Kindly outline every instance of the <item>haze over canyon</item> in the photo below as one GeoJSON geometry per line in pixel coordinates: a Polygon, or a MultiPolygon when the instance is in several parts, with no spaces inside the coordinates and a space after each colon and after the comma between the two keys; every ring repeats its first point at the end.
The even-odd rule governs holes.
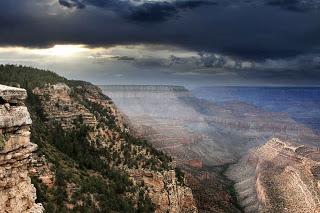
{"type": "Polygon", "coordinates": [[[83,213],[283,213],[320,213],[320,0],[0,0],[0,213],[83,213]]]}
{"type": "MultiPolygon", "coordinates": [[[[305,149],[315,150],[313,156],[318,156],[317,150],[319,140],[318,129],[319,119],[317,118],[319,106],[319,88],[289,88],[229,87],[197,88],[193,91],[189,91],[183,87],[153,85],[140,86],[135,85],[100,86],[103,92],[112,98],[122,111],[129,119],[137,134],[148,138],[155,147],[170,154],[187,173],[187,182],[192,188],[198,204],[199,210],[203,212],[239,212],[243,210],[247,212],[266,211],[284,211],[287,205],[291,205],[288,212],[301,211],[288,202],[303,206],[307,204],[285,199],[279,206],[269,202],[275,202],[283,196],[281,193],[287,193],[292,190],[289,186],[281,190],[275,185],[269,185],[270,181],[274,181],[268,173],[273,169],[282,175],[279,181],[283,181],[293,173],[283,174],[287,169],[287,165],[295,162],[292,158],[299,158],[299,154],[291,153],[283,156],[281,160],[276,160],[278,155],[273,156],[267,153],[281,153],[287,148],[298,142],[305,149]],[[251,153],[259,159],[263,159],[267,156],[268,166],[256,166],[251,153]],[[262,182],[262,176],[266,182],[262,182]],[[305,111],[307,105],[309,110],[305,111]]],[[[318,198],[319,192],[317,185],[318,177],[316,172],[311,178],[311,190],[315,192],[309,197],[315,197],[315,202],[309,212],[319,208],[318,198]]],[[[297,178],[305,178],[303,173],[298,169],[297,178]]],[[[316,163],[311,167],[315,172],[317,167],[317,157],[315,158],[316,163]]],[[[297,193],[304,193],[298,189],[297,193]]]]}

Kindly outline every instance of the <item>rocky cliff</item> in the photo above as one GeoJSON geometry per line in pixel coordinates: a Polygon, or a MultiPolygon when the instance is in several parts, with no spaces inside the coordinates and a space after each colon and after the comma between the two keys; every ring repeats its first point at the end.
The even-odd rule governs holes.
{"type": "Polygon", "coordinates": [[[237,182],[236,187],[241,203],[247,212],[292,212],[296,213],[309,212],[320,212],[320,189],[319,185],[320,181],[320,153],[319,149],[274,138],[263,145],[252,151],[229,171],[229,175],[237,182]]]}
{"type": "Polygon", "coordinates": [[[32,213],[43,212],[43,208],[41,204],[36,204],[36,190],[31,183],[31,179],[28,175],[28,171],[30,168],[31,156],[38,146],[30,142],[30,133],[29,128],[32,122],[28,111],[23,102],[27,98],[27,93],[25,89],[16,88],[0,85],[0,206],[1,212],[15,213],[24,212],[28,212],[32,213]]]}
{"type": "Polygon", "coordinates": [[[138,185],[142,185],[142,184],[148,188],[148,194],[152,201],[156,206],[156,213],[162,213],[166,212],[173,213],[193,213],[197,212],[197,208],[194,201],[192,192],[190,188],[183,185],[177,180],[176,174],[174,170],[166,171],[161,173],[157,173],[150,171],[136,170],[130,171],[130,175],[138,185]]]}

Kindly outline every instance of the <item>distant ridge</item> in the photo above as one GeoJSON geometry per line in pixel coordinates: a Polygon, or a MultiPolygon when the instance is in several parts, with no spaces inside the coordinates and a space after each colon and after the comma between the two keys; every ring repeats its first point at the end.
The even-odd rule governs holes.
{"type": "Polygon", "coordinates": [[[99,85],[99,87],[103,90],[107,90],[126,91],[133,91],[131,90],[138,91],[177,91],[181,92],[188,91],[185,87],[181,86],[169,85],[99,85]]]}

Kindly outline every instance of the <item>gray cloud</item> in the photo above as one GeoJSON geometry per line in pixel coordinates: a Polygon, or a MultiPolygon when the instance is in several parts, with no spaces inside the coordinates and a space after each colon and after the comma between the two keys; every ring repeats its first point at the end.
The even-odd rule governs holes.
{"type": "Polygon", "coordinates": [[[298,12],[306,12],[312,10],[318,10],[320,7],[320,1],[318,0],[306,0],[308,1],[302,0],[266,0],[266,3],[267,5],[276,6],[284,9],[293,11],[298,12]]]}
{"type": "Polygon", "coordinates": [[[226,0],[204,1],[199,0],[155,1],[81,0],[11,0],[0,2],[0,46],[48,47],[57,44],[85,44],[91,47],[143,44],[165,45],[173,47],[178,47],[195,52],[204,53],[195,58],[186,58],[175,56],[165,60],[156,58],[138,58],[134,56],[115,56],[114,61],[126,62],[150,68],[154,67],[190,70],[192,69],[216,72],[217,68],[227,70],[233,69],[245,76],[251,75],[258,78],[295,78],[320,80],[318,57],[320,53],[320,25],[319,0],[226,0]],[[253,63],[257,75],[248,70],[246,62],[253,63]]]}
{"type": "Polygon", "coordinates": [[[209,52],[216,52],[222,54],[231,55],[242,58],[263,60],[267,58],[283,58],[297,55],[314,53],[319,51],[320,41],[320,13],[298,13],[280,9],[262,4],[256,6],[239,0],[234,2],[213,4],[212,1],[176,1],[172,3],[168,2],[144,3],[133,5],[127,1],[101,0],[57,0],[55,5],[52,0],[30,0],[26,1],[16,0],[0,2],[0,45],[19,45],[32,47],[47,46],[57,43],[80,43],[95,46],[109,46],[123,44],[164,44],[183,47],[191,50],[209,52]]]}

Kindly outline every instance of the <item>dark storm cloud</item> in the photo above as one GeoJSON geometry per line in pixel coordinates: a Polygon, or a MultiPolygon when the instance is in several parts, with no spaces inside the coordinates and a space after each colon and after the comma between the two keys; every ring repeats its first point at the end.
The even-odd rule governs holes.
{"type": "Polygon", "coordinates": [[[320,1],[316,0],[307,0],[309,1],[301,0],[233,0],[235,1],[227,0],[179,0],[170,2],[166,1],[149,1],[143,2],[143,0],[132,1],[106,0],[59,0],[59,3],[64,6],[70,8],[74,8],[83,9],[87,6],[93,6],[101,8],[115,10],[131,19],[144,22],[153,21],[162,21],[167,20],[168,17],[177,15],[181,10],[195,8],[200,6],[207,5],[237,6],[245,4],[253,6],[262,5],[266,5],[278,7],[287,10],[298,12],[306,12],[312,10],[316,10],[320,8],[320,1]],[[141,3],[136,5],[131,2],[141,3]]]}
{"type": "Polygon", "coordinates": [[[85,8],[85,5],[80,2],[81,1],[75,0],[71,0],[73,1],[67,0],[59,0],[59,3],[63,6],[70,8],[77,7],[75,8],[81,9],[85,8]]]}
{"type": "Polygon", "coordinates": [[[132,61],[137,60],[133,57],[127,56],[114,56],[110,58],[113,59],[121,61],[132,61]]]}
{"type": "Polygon", "coordinates": [[[197,0],[195,1],[180,1],[172,3],[165,2],[153,3],[146,3],[140,6],[132,7],[130,11],[127,15],[127,18],[137,21],[144,22],[156,22],[168,20],[169,18],[174,16],[178,16],[179,12],[183,11],[184,10],[191,9],[202,6],[207,6],[216,4],[214,2],[197,0]]]}
{"type": "Polygon", "coordinates": [[[59,0],[59,3],[63,6],[70,8],[75,8],[82,9],[86,7],[88,5],[104,8],[108,7],[109,8],[116,7],[121,5],[124,6],[125,4],[120,1],[112,0],[59,0]]]}
{"type": "MultiPolygon", "coordinates": [[[[0,45],[9,45],[35,47],[46,47],[57,43],[62,44],[86,44],[90,46],[108,46],[132,44],[159,44],[177,46],[200,52],[218,53],[232,56],[240,59],[261,60],[268,58],[286,58],[298,55],[319,53],[320,48],[320,13],[306,11],[302,13],[279,9],[293,5],[302,5],[296,0],[292,2],[276,0],[246,1],[242,0],[210,1],[189,0],[168,2],[160,1],[149,2],[137,1],[133,3],[129,1],[108,0],[11,0],[0,2],[0,45]],[[253,5],[247,2],[257,2],[262,3],[253,5]]],[[[313,9],[319,4],[314,3],[313,9]]]]}
{"type": "Polygon", "coordinates": [[[167,1],[159,2],[148,2],[138,5],[133,5],[130,2],[115,0],[59,0],[59,3],[63,6],[70,8],[74,8],[83,9],[89,5],[105,9],[113,10],[117,12],[121,15],[129,20],[132,20],[142,22],[157,22],[164,21],[171,17],[177,16],[179,12],[188,9],[192,9],[200,6],[216,4],[214,2],[206,0],[185,0],[173,2],[165,2],[167,1]]]}
{"type": "Polygon", "coordinates": [[[320,8],[320,2],[317,0],[306,0],[308,1],[302,0],[266,0],[266,4],[268,5],[275,6],[285,9],[297,12],[306,12],[311,10],[315,10],[320,8]]]}

